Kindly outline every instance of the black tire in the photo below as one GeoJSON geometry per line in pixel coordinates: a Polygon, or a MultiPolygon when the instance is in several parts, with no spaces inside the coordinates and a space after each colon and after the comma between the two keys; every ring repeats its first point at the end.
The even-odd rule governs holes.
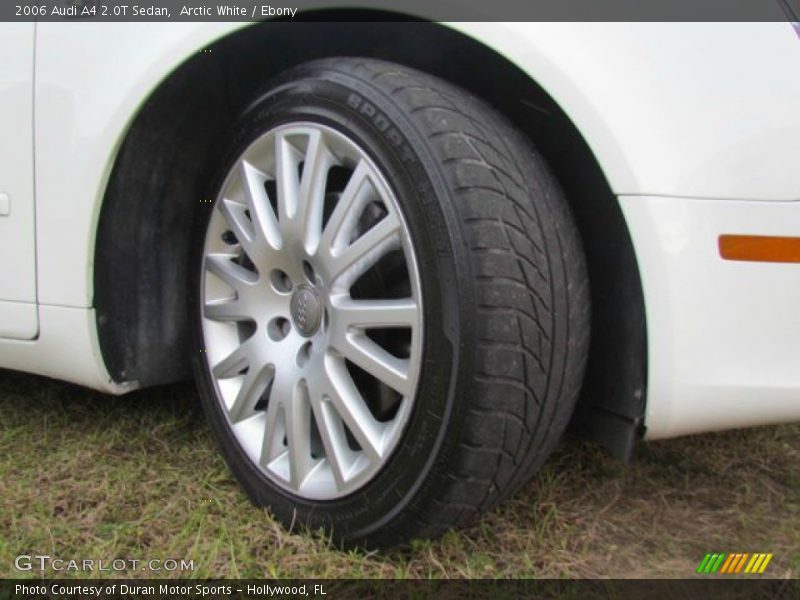
{"type": "MultiPolygon", "coordinates": [[[[321,122],[346,133],[367,149],[394,189],[409,227],[421,268],[425,326],[422,371],[413,412],[403,439],[386,466],[364,487],[348,497],[313,503],[280,490],[247,459],[229,429],[202,352],[195,352],[194,369],[204,409],[228,465],[255,504],[268,507],[282,523],[327,528],[341,544],[385,547],[439,535],[450,527],[464,525],[510,495],[535,474],[558,441],[572,413],[583,375],[589,336],[589,292],[581,244],[562,192],[541,156],[502,116],[463,90],[431,76],[400,65],[370,59],[340,58],[308,62],[279,77],[243,114],[217,159],[206,197],[215,198],[232,161],[255,135],[280,123],[296,120],[321,122]]],[[[193,286],[190,307],[196,346],[203,349],[198,296],[203,237],[212,207],[201,203],[192,255],[193,286]]]]}

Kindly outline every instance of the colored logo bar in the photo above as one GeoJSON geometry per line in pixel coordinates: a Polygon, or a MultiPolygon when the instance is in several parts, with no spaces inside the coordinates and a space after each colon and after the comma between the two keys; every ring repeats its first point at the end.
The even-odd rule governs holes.
{"type": "Polygon", "coordinates": [[[695,571],[699,574],[738,574],[742,573],[747,574],[763,574],[773,555],[773,553],[707,553],[695,571]]]}

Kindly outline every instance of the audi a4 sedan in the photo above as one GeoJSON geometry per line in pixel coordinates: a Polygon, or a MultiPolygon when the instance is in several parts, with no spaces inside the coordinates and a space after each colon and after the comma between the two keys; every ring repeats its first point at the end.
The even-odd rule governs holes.
{"type": "Polygon", "coordinates": [[[247,494],[283,522],[326,528],[341,544],[385,547],[439,534],[491,509],[532,479],[568,427],[628,461],[640,442],[707,431],[800,420],[800,31],[790,23],[511,23],[343,22],[331,20],[228,23],[17,22],[0,24],[0,367],[65,380],[114,395],[192,378],[223,457],[247,494]]]}

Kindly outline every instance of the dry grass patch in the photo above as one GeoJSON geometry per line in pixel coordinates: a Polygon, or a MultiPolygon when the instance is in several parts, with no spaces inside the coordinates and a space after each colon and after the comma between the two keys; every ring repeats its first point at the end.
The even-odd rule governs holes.
{"type": "Polygon", "coordinates": [[[336,551],[319,532],[286,532],[264,511],[251,506],[217,454],[190,386],[169,387],[114,399],[70,385],[0,370],[0,576],[18,576],[12,562],[18,554],[42,553],[65,558],[181,558],[195,561],[195,572],[162,575],[204,577],[371,577],[689,577],[706,551],[774,552],[769,574],[778,577],[799,577],[800,566],[800,426],[795,425],[716,434],[649,444],[641,447],[636,465],[626,467],[589,445],[570,438],[563,443],[540,476],[511,501],[467,530],[448,533],[441,541],[416,543],[412,550],[382,554],[336,551]]]}

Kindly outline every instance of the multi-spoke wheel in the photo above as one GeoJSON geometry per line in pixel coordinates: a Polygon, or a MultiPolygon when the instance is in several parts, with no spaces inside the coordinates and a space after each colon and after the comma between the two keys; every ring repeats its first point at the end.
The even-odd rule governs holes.
{"type": "Polygon", "coordinates": [[[274,127],[260,134],[237,159],[220,192],[208,228],[204,250],[203,329],[208,365],[234,435],[249,457],[276,484],[301,497],[323,500],[352,493],[367,482],[384,464],[400,438],[414,402],[420,363],[422,307],[417,262],[407,227],[394,194],[368,153],[345,134],[318,122],[295,122],[274,127]]]}
{"type": "Polygon", "coordinates": [[[280,78],[244,112],[223,154],[198,216],[191,310],[196,318],[198,384],[209,419],[228,463],[252,498],[284,521],[326,527],[345,542],[388,545],[419,535],[433,535],[486,509],[524,483],[551,450],[570,414],[581,378],[588,333],[586,282],[578,239],[559,190],[538,155],[495,113],[459,89],[407,68],[371,60],[337,59],[306,64],[280,78]]]}

